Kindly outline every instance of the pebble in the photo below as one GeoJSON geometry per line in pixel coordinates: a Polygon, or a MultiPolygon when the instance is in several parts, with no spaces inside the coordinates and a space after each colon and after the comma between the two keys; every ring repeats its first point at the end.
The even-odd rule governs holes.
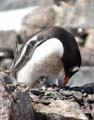
{"type": "Polygon", "coordinates": [[[88,95],[88,102],[90,103],[94,103],[94,95],[90,95],[92,94],[88,95]]]}
{"type": "Polygon", "coordinates": [[[81,103],[79,104],[81,109],[85,114],[86,115],[88,116],[89,120],[94,120],[89,118],[94,118],[94,93],[92,94],[90,94],[90,90],[89,92],[87,92],[88,90],[85,89],[87,88],[83,89],[85,88],[75,87],[71,88],[69,87],[68,86],[61,89],[60,89],[57,87],[50,87],[46,89],[39,89],[35,88],[33,89],[29,89],[29,87],[26,91],[26,87],[24,85],[23,87],[19,85],[20,86],[15,86],[13,89],[12,86],[9,84],[7,85],[9,89],[14,90],[14,94],[16,89],[16,91],[22,90],[22,92],[25,87],[26,93],[27,91],[29,95],[33,103],[45,105],[47,106],[48,105],[53,101],[58,100],[66,100],[72,102],[81,103]]]}
{"type": "Polygon", "coordinates": [[[79,92],[74,91],[73,94],[73,95],[76,99],[78,101],[82,101],[82,94],[83,93],[79,92]]]}
{"type": "Polygon", "coordinates": [[[61,94],[64,96],[68,97],[72,96],[72,92],[68,90],[69,91],[64,90],[60,92],[62,93],[61,94]]]}
{"type": "Polygon", "coordinates": [[[8,84],[7,87],[9,90],[9,91],[13,91],[12,92],[17,88],[11,84],[8,84]]]}
{"type": "Polygon", "coordinates": [[[57,99],[61,100],[65,99],[63,97],[59,92],[57,95],[57,99]]]}
{"type": "Polygon", "coordinates": [[[49,105],[50,103],[50,101],[49,100],[39,99],[34,99],[33,102],[45,104],[43,105],[49,105]]]}
{"type": "Polygon", "coordinates": [[[43,94],[46,96],[50,96],[51,95],[51,91],[47,91],[43,94]]]}
{"type": "Polygon", "coordinates": [[[46,93],[45,92],[45,91],[37,89],[30,89],[30,92],[38,96],[39,95],[46,93]]]}
{"type": "Polygon", "coordinates": [[[89,95],[87,93],[83,93],[83,97],[87,97],[89,95]]]}
{"type": "Polygon", "coordinates": [[[54,91],[53,88],[49,87],[48,89],[47,87],[47,91],[54,91]]]}

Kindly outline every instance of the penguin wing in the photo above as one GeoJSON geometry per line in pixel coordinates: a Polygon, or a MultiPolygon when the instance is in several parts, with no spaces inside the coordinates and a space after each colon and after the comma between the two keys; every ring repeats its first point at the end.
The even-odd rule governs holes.
{"type": "Polygon", "coordinates": [[[25,43],[22,47],[19,53],[20,54],[17,54],[15,59],[14,60],[12,67],[12,69],[16,71],[17,70],[21,68],[27,61],[30,57],[31,58],[36,48],[42,44],[42,43],[46,41],[47,40],[40,40],[38,41],[32,40],[31,39],[25,43]]]}

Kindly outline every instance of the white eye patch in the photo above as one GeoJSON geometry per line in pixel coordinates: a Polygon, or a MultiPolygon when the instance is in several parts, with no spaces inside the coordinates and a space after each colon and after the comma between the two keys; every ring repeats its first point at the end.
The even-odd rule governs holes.
{"type": "Polygon", "coordinates": [[[73,72],[80,70],[79,69],[79,67],[77,66],[73,68],[72,71],[73,72]]]}

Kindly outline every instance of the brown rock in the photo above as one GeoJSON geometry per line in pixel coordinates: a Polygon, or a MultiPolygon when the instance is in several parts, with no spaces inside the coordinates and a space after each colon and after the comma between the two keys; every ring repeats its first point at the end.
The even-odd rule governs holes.
{"type": "Polygon", "coordinates": [[[43,7],[42,5],[41,7],[39,7],[33,10],[32,12],[25,16],[25,18],[23,20],[20,33],[21,35],[22,40],[24,41],[29,39],[32,35],[41,30],[47,27],[53,26],[55,22],[56,13],[55,12],[53,8],[48,6],[43,7]]]}
{"type": "Polygon", "coordinates": [[[16,41],[17,41],[17,33],[14,31],[0,31],[0,49],[5,49],[14,50],[14,46],[16,41]]]}
{"type": "Polygon", "coordinates": [[[12,65],[13,61],[14,60],[10,59],[6,58],[6,59],[1,60],[0,64],[0,68],[4,69],[5,70],[9,70],[11,65],[12,65]]]}
{"type": "Polygon", "coordinates": [[[60,12],[61,14],[62,12],[61,17],[59,17],[60,19],[57,18],[59,22],[59,25],[65,27],[74,27],[74,28],[78,27],[82,27],[87,28],[87,27],[94,28],[94,18],[92,14],[94,10],[94,0],[89,1],[91,0],[54,0],[56,3],[58,5],[63,8],[62,9],[60,12]],[[65,4],[66,2],[67,4],[67,5],[65,4]]]}
{"type": "Polygon", "coordinates": [[[89,29],[88,32],[89,34],[86,40],[85,47],[91,49],[93,49],[94,47],[94,29],[89,29]]]}
{"type": "Polygon", "coordinates": [[[54,0],[55,4],[57,4],[59,7],[63,1],[64,2],[68,4],[74,4],[76,0],[54,0]]]}
{"type": "Polygon", "coordinates": [[[33,108],[31,102],[31,101],[27,92],[17,91],[16,90],[14,92],[14,89],[17,89],[15,88],[11,90],[12,89],[9,89],[13,86],[14,88],[14,85],[12,83],[12,82],[9,76],[2,72],[0,72],[0,120],[34,120],[34,113],[33,108]],[[9,87],[10,85],[11,87],[9,87]]]}
{"type": "Polygon", "coordinates": [[[94,49],[85,48],[81,48],[83,49],[80,49],[82,58],[82,66],[94,66],[94,49]]]}
{"type": "Polygon", "coordinates": [[[15,45],[15,44],[17,40],[17,33],[14,31],[0,31],[0,68],[9,69],[10,66],[14,57],[15,45]]]}
{"type": "Polygon", "coordinates": [[[87,120],[87,118],[80,109],[79,105],[78,104],[74,102],[70,102],[66,101],[56,100],[57,101],[52,101],[52,103],[47,106],[43,106],[42,104],[42,107],[37,108],[37,114],[41,115],[42,118],[42,116],[45,117],[45,120],[49,120],[47,119],[51,120],[53,119],[54,120],[60,120],[64,119],[68,120],[66,119],[71,120],[87,120]]]}

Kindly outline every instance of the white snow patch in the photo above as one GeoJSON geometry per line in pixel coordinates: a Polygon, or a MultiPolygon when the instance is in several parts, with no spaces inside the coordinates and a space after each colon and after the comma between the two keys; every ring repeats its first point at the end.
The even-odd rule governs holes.
{"type": "Polygon", "coordinates": [[[0,14],[0,30],[5,30],[3,31],[10,30],[17,30],[15,31],[19,32],[21,25],[22,21],[25,16],[26,15],[30,12],[36,8],[37,8],[37,6],[33,6],[33,7],[24,8],[13,10],[5,11],[1,11],[0,14]]]}

